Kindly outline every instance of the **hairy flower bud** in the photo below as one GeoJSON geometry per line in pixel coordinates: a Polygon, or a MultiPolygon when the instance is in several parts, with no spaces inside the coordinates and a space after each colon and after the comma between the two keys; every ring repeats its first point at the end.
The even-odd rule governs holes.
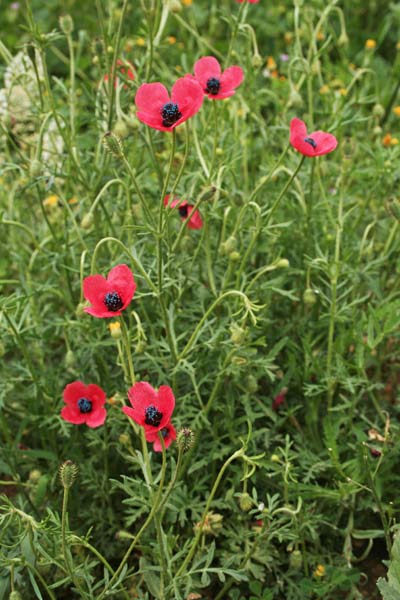
{"type": "Polygon", "coordinates": [[[290,265],[289,260],[285,258],[281,258],[276,264],[277,268],[288,268],[290,265]]]}
{"type": "Polygon", "coordinates": [[[12,591],[9,596],[9,600],[22,600],[22,597],[18,591],[12,591]]]}
{"type": "Polygon", "coordinates": [[[75,366],[75,355],[73,351],[69,349],[66,354],[65,357],[65,365],[67,368],[71,368],[75,366]]]}
{"type": "Polygon", "coordinates": [[[304,291],[303,296],[303,301],[305,304],[312,305],[316,303],[317,302],[317,298],[314,291],[313,292],[312,288],[308,288],[304,291]]]}
{"type": "Polygon", "coordinates": [[[374,105],[372,111],[374,116],[380,119],[381,118],[383,117],[385,113],[385,109],[384,108],[381,104],[378,103],[374,105]]]}
{"type": "Polygon", "coordinates": [[[94,218],[93,213],[90,211],[84,215],[81,221],[81,227],[86,230],[90,229],[93,224],[94,218]]]}
{"type": "Polygon", "coordinates": [[[221,244],[220,249],[220,254],[223,255],[227,255],[229,254],[236,249],[237,240],[234,236],[230,236],[226,241],[221,244]]]}
{"type": "Polygon", "coordinates": [[[78,471],[78,466],[70,460],[66,460],[59,468],[59,474],[61,482],[64,488],[69,489],[73,484],[76,478],[78,471]]]}
{"type": "Polygon", "coordinates": [[[290,555],[289,563],[291,568],[296,569],[296,570],[300,568],[302,564],[302,554],[300,550],[294,550],[290,555]]]}
{"type": "Polygon", "coordinates": [[[182,11],[182,5],[180,1],[181,0],[169,0],[168,2],[168,6],[172,13],[177,13],[182,11]]]}
{"type": "Polygon", "coordinates": [[[111,132],[107,132],[103,137],[102,141],[104,145],[108,152],[117,158],[122,158],[124,155],[122,143],[119,137],[115,133],[111,132]]]}
{"type": "Polygon", "coordinates": [[[110,333],[112,338],[117,340],[121,338],[122,336],[121,326],[120,322],[116,321],[115,322],[111,322],[108,327],[109,327],[110,333]]]}
{"type": "Polygon", "coordinates": [[[41,175],[42,171],[42,165],[40,161],[36,159],[34,159],[30,164],[29,171],[30,177],[35,178],[41,175]]]}
{"type": "Polygon", "coordinates": [[[247,493],[242,493],[239,498],[239,504],[240,508],[245,512],[248,512],[253,506],[253,501],[250,495],[246,492],[247,493]]]}
{"type": "Polygon", "coordinates": [[[192,447],[194,442],[195,436],[192,430],[185,427],[180,429],[177,433],[177,439],[176,439],[178,447],[185,453],[192,447]]]}
{"type": "Polygon", "coordinates": [[[40,478],[42,475],[41,471],[37,469],[33,469],[29,474],[29,481],[32,483],[37,483],[40,478]]]}
{"type": "Polygon", "coordinates": [[[60,16],[59,20],[59,24],[61,29],[65,35],[69,35],[73,32],[74,28],[74,25],[72,17],[68,14],[60,16]]]}
{"type": "Polygon", "coordinates": [[[235,323],[232,323],[230,327],[231,336],[231,340],[234,344],[239,345],[245,340],[246,334],[246,330],[241,327],[235,323]]]}

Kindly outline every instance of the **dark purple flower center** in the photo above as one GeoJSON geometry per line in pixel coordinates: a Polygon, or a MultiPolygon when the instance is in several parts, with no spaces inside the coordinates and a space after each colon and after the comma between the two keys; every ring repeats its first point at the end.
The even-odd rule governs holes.
{"type": "Polygon", "coordinates": [[[170,430],[166,427],[165,427],[161,429],[161,434],[164,439],[167,438],[169,431],[170,430]]]}
{"type": "Polygon", "coordinates": [[[312,138],[308,137],[307,137],[303,139],[305,140],[304,141],[309,144],[315,149],[317,148],[317,144],[312,138]]]}
{"type": "Polygon", "coordinates": [[[155,406],[151,405],[146,408],[145,413],[145,424],[157,427],[159,426],[163,416],[163,413],[159,412],[155,406]]]}
{"type": "Polygon", "coordinates": [[[182,117],[182,113],[179,110],[178,104],[177,104],[171,102],[166,104],[161,108],[162,124],[165,127],[170,127],[175,123],[182,117]]]}
{"type": "Polygon", "coordinates": [[[219,79],[215,78],[216,77],[212,77],[207,80],[207,82],[205,92],[212,95],[216,95],[218,94],[220,89],[220,84],[221,86],[219,79]]]}
{"type": "Polygon", "coordinates": [[[116,291],[112,291],[107,293],[104,298],[104,303],[108,310],[112,312],[115,312],[121,309],[123,305],[123,302],[120,296],[116,291]]]}
{"type": "Polygon", "coordinates": [[[78,400],[78,407],[81,413],[86,414],[86,413],[90,413],[92,410],[92,401],[88,400],[88,399],[83,397],[78,400]]]}
{"type": "Polygon", "coordinates": [[[188,215],[188,205],[186,204],[187,205],[182,205],[178,208],[180,216],[184,219],[186,219],[188,215]]]}

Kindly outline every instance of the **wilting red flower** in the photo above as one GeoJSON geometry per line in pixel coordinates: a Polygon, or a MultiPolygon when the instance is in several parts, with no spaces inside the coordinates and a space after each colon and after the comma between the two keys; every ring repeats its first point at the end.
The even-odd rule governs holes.
{"type": "MultiPolygon", "coordinates": [[[[118,84],[118,73],[122,74],[127,80],[134,81],[135,77],[132,63],[129,62],[127,63],[119,59],[117,59],[116,64],[116,75],[114,79],[114,87],[116,88],[118,84]],[[125,66],[126,64],[130,65],[130,67],[125,66]]],[[[104,77],[104,81],[108,83],[108,80],[111,75],[105,74],[104,77]]],[[[128,85],[124,84],[123,88],[127,89],[128,85]]]]}
{"type": "Polygon", "coordinates": [[[177,80],[173,86],[171,92],[171,99],[165,86],[158,82],[140,85],[135,98],[135,102],[138,109],[137,116],[139,120],[153,128],[162,131],[172,131],[176,126],[185,121],[199,111],[203,101],[203,93],[199,85],[196,80],[186,77],[177,80]]]}
{"type": "Polygon", "coordinates": [[[155,452],[162,452],[162,446],[161,442],[159,438],[159,432],[162,436],[164,441],[165,448],[168,448],[171,444],[176,438],[176,431],[172,423],[168,423],[168,424],[158,431],[154,431],[146,430],[145,437],[148,442],[153,442],[153,448],[155,452]]]}
{"type": "Polygon", "coordinates": [[[83,291],[85,299],[89,301],[93,305],[84,309],[84,311],[96,317],[102,318],[118,316],[130,303],[133,297],[136,287],[132,271],[124,263],[113,268],[108,274],[107,279],[101,275],[96,274],[85,278],[83,282],[83,291]]]}
{"type": "Polygon", "coordinates": [[[167,428],[175,405],[175,399],[172,390],[169,386],[160,386],[158,393],[148,382],[137,382],[128,390],[128,397],[132,407],[122,407],[123,412],[137,423],[144,427],[146,435],[156,433],[164,428],[167,428]]]}
{"type": "Polygon", "coordinates": [[[61,417],[68,422],[78,425],[85,423],[90,427],[93,428],[103,425],[107,414],[104,405],[106,401],[106,394],[100,387],[95,384],[86,385],[80,381],[76,381],[69,384],[64,388],[63,397],[66,406],[61,409],[61,417]]]}
{"type": "MultiPolygon", "coordinates": [[[[221,68],[218,60],[211,56],[207,56],[200,59],[195,63],[194,68],[195,78],[199,83],[204,93],[211,99],[223,99],[232,96],[235,92],[235,88],[239,86],[242,82],[244,77],[243,70],[238,66],[231,66],[221,73],[221,68]]],[[[194,78],[189,75],[188,78],[194,78]]]]}
{"type": "Polygon", "coordinates": [[[288,388],[283,388],[278,395],[276,395],[273,401],[272,408],[276,412],[283,403],[284,403],[288,388]]]}
{"type": "Polygon", "coordinates": [[[290,125],[290,142],[293,147],[305,156],[312,157],[323,155],[331,152],[336,149],[338,142],[335,136],[329,133],[322,131],[318,131],[308,134],[305,123],[301,120],[297,118],[292,118],[290,125]]]}
{"type": "Polygon", "coordinates": [[[187,221],[187,226],[192,229],[199,229],[203,227],[203,222],[200,214],[198,210],[194,210],[194,206],[189,204],[185,200],[183,201],[175,197],[173,201],[169,204],[170,195],[166,195],[164,199],[164,205],[173,208],[177,207],[182,220],[183,221],[187,221]]]}

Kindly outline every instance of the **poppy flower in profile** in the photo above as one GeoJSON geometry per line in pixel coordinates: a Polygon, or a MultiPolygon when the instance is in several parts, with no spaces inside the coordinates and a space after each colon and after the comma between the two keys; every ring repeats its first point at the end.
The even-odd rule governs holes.
{"type": "Polygon", "coordinates": [[[306,126],[304,122],[297,118],[292,118],[290,125],[290,142],[293,147],[302,154],[309,157],[313,157],[323,155],[331,152],[336,149],[338,142],[335,136],[329,133],[322,131],[318,131],[308,134],[306,126]]]}
{"type": "Polygon", "coordinates": [[[272,408],[274,411],[278,411],[280,406],[284,403],[286,395],[288,391],[288,388],[283,388],[278,395],[276,395],[273,401],[272,408]]]}
{"type": "Polygon", "coordinates": [[[85,423],[89,427],[94,428],[104,424],[107,414],[104,405],[106,401],[106,394],[100,387],[95,384],[86,385],[80,381],[76,381],[69,384],[64,388],[63,397],[65,404],[61,411],[61,417],[66,421],[78,425],[85,423]]]}
{"type": "Polygon", "coordinates": [[[171,444],[177,437],[176,431],[172,423],[169,423],[160,430],[154,431],[147,430],[145,433],[146,440],[149,442],[153,442],[153,448],[155,452],[162,452],[162,445],[159,436],[160,433],[163,438],[165,448],[168,448],[171,444]]]}
{"type": "Polygon", "coordinates": [[[193,79],[184,77],[177,80],[173,86],[171,92],[171,98],[164,85],[158,82],[142,84],[138,90],[135,99],[136,106],[138,110],[137,115],[138,119],[152,128],[162,131],[171,131],[177,126],[188,119],[199,111],[203,101],[203,93],[198,83],[193,79]]]}
{"type": "Polygon", "coordinates": [[[150,433],[156,433],[169,425],[169,422],[175,406],[175,399],[172,390],[169,386],[160,386],[157,392],[148,382],[137,382],[128,390],[128,398],[133,408],[124,406],[122,409],[125,414],[145,429],[146,436],[150,433]]]}
{"type": "MultiPolygon", "coordinates": [[[[198,81],[204,93],[211,99],[223,99],[231,96],[235,94],[235,90],[242,82],[244,77],[243,70],[238,66],[231,66],[222,72],[218,60],[211,56],[207,56],[198,60],[194,65],[194,79],[198,81]]],[[[189,79],[193,77],[189,75],[189,79]]]]}
{"type": "Polygon", "coordinates": [[[164,199],[164,205],[173,208],[177,207],[182,221],[186,221],[187,226],[192,229],[199,229],[203,227],[203,222],[200,214],[198,210],[194,210],[194,206],[189,204],[185,200],[181,201],[179,198],[175,197],[173,201],[169,204],[170,195],[166,195],[164,199]]]}
{"type": "MultiPolygon", "coordinates": [[[[134,70],[132,63],[123,61],[117,58],[116,65],[116,74],[114,80],[114,87],[116,88],[119,82],[118,73],[122,74],[124,79],[132,81],[135,79],[134,70]]],[[[111,75],[105,74],[104,77],[104,81],[107,83],[111,75]]],[[[127,89],[129,87],[124,83],[124,89],[127,89]]]]}
{"type": "Polygon", "coordinates": [[[132,272],[126,264],[122,264],[112,268],[106,278],[98,274],[87,277],[83,280],[83,291],[85,299],[91,303],[91,306],[84,309],[84,311],[96,317],[102,318],[118,316],[130,303],[133,297],[136,287],[132,272]]]}

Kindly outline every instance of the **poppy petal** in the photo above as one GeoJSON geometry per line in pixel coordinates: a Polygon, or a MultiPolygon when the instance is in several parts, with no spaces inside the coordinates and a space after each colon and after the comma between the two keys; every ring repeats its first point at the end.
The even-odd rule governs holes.
{"type": "Polygon", "coordinates": [[[138,382],[128,390],[128,398],[133,408],[131,410],[129,416],[139,424],[143,426],[145,425],[145,411],[148,406],[153,405],[158,407],[157,398],[157,393],[149,383],[145,382],[138,382]]]}
{"type": "Polygon", "coordinates": [[[79,425],[85,423],[86,417],[87,415],[83,414],[78,411],[73,410],[71,406],[66,406],[62,408],[61,412],[61,416],[64,420],[73,424],[79,425]]]}
{"type": "Polygon", "coordinates": [[[164,416],[168,414],[168,422],[173,412],[175,405],[175,398],[172,389],[168,386],[163,385],[159,387],[158,393],[157,404],[162,411],[164,416]]]}
{"type": "Polygon", "coordinates": [[[218,60],[211,56],[207,56],[200,59],[195,63],[194,68],[195,77],[200,84],[203,90],[204,91],[207,86],[207,81],[212,78],[220,79],[221,75],[221,68],[218,60]]]}
{"type": "Polygon", "coordinates": [[[239,86],[243,81],[244,77],[244,73],[241,67],[237,66],[231,66],[223,72],[220,81],[221,86],[220,89],[220,93],[224,94],[223,93],[231,91],[239,86]]]}
{"type": "Polygon", "coordinates": [[[183,77],[176,81],[172,88],[171,93],[172,102],[177,104],[182,116],[174,125],[175,127],[198,112],[202,105],[204,97],[203,91],[199,83],[194,79],[183,77]]]}
{"type": "Polygon", "coordinates": [[[96,408],[104,405],[106,401],[106,395],[103,389],[98,386],[99,385],[93,384],[89,384],[86,388],[86,393],[96,408]]]}
{"type": "Polygon", "coordinates": [[[63,395],[63,399],[65,403],[69,406],[76,406],[77,402],[81,397],[85,397],[86,393],[87,393],[87,389],[85,385],[82,381],[75,381],[66,385],[64,389],[63,395]]]}
{"type": "Polygon", "coordinates": [[[187,226],[192,229],[201,229],[203,225],[203,221],[200,214],[198,210],[194,210],[193,211],[194,207],[189,205],[189,209],[191,209],[190,216],[190,218],[187,223],[187,226]]]}
{"type": "Polygon", "coordinates": [[[163,105],[169,102],[170,100],[168,92],[164,85],[158,82],[156,82],[147,84],[147,83],[141,85],[138,90],[135,97],[135,102],[136,106],[141,112],[155,117],[159,115],[163,105]]]}
{"type": "Polygon", "coordinates": [[[121,264],[113,268],[109,273],[107,280],[108,284],[116,290],[120,295],[123,301],[123,305],[120,310],[125,309],[130,304],[136,289],[133,273],[126,264],[121,264]]]}
{"type": "Polygon", "coordinates": [[[336,149],[338,143],[337,138],[333,135],[329,133],[322,131],[317,131],[312,133],[310,137],[315,141],[316,145],[315,152],[316,150],[315,156],[320,156],[318,155],[329,153],[336,149]]]}
{"type": "Polygon", "coordinates": [[[96,274],[86,277],[83,281],[83,294],[86,300],[87,300],[92,304],[93,308],[104,309],[104,295],[109,291],[109,287],[106,279],[101,275],[96,274]]]}
{"type": "Polygon", "coordinates": [[[94,428],[103,425],[105,421],[107,414],[106,409],[102,407],[101,407],[96,410],[92,411],[89,415],[85,415],[86,417],[86,423],[89,427],[94,428]]]}

